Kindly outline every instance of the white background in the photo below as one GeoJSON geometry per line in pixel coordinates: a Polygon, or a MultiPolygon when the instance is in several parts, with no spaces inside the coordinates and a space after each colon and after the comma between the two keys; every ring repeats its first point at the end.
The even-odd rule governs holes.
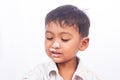
{"type": "Polygon", "coordinates": [[[71,4],[75,5],[86,12],[90,18],[91,22],[90,35],[90,44],[89,48],[85,51],[83,52],[79,52],[78,54],[81,58],[81,59],[85,66],[86,66],[90,69],[95,72],[106,80],[120,80],[120,57],[120,46],[119,48],[120,42],[120,17],[119,0],[42,0],[44,1],[36,0],[0,0],[0,80],[22,80],[22,79],[25,74],[39,63],[48,61],[49,59],[46,55],[44,49],[44,19],[47,13],[58,6],[65,4],[71,4]]]}

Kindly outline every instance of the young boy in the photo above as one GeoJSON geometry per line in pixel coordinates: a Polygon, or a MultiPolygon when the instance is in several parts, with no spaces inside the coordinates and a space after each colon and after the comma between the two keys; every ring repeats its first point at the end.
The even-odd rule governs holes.
{"type": "Polygon", "coordinates": [[[89,71],[82,66],[80,60],[76,55],[79,50],[82,51],[83,51],[88,47],[89,43],[89,36],[88,38],[90,23],[88,16],[82,11],[76,7],[72,5],[64,5],[55,9],[48,13],[45,19],[45,48],[47,55],[53,60],[48,63],[41,64],[39,65],[24,78],[24,80],[99,80],[95,74],[89,71]]]}

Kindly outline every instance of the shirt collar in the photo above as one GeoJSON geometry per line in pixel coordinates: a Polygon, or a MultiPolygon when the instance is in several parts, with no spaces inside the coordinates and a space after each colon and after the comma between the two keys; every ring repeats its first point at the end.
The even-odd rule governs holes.
{"type": "Polygon", "coordinates": [[[77,57],[78,59],[78,65],[76,70],[74,74],[74,75],[73,79],[75,77],[76,78],[77,77],[82,78],[79,80],[85,80],[85,76],[87,71],[86,69],[82,64],[79,57],[77,57]]]}
{"type": "Polygon", "coordinates": [[[55,62],[51,61],[50,61],[47,66],[48,66],[47,70],[48,68],[47,72],[48,70],[48,74],[49,76],[51,72],[54,71],[57,73],[58,73],[58,70],[56,65],[55,62]]]}
{"type": "MultiPolygon", "coordinates": [[[[80,61],[80,58],[78,57],[77,56],[78,60],[78,65],[76,70],[73,76],[73,78],[80,77],[78,78],[82,78],[79,80],[85,80],[85,76],[87,71],[85,67],[84,67],[80,61]]],[[[51,75],[49,74],[53,71],[57,72],[55,73],[58,74],[58,69],[55,63],[56,62],[50,61],[48,65],[46,66],[48,66],[48,70],[46,71],[48,71],[48,75],[51,75]]]]}

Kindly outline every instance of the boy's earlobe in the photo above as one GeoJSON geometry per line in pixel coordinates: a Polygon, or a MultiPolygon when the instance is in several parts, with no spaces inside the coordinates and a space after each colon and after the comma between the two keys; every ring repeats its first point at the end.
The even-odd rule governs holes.
{"type": "Polygon", "coordinates": [[[88,47],[89,43],[89,37],[85,37],[81,40],[80,45],[80,49],[79,47],[80,51],[83,51],[88,47]]]}

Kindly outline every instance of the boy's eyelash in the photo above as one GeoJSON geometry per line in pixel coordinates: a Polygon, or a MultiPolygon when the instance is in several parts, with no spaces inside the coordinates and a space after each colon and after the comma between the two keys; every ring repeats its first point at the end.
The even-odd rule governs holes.
{"type": "Polygon", "coordinates": [[[46,37],[47,40],[52,40],[54,38],[50,38],[46,37]]]}
{"type": "Polygon", "coordinates": [[[71,39],[60,39],[64,42],[66,42],[70,40],[71,39]]]}
{"type": "MultiPolygon", "coordinates": [[[[64,42],[66,42],[70,40],[71,39],[60,39],[64,42]]],[[[46,37],[47,40],[52,40],[54,38],[50,37],[46,37]]]]}

